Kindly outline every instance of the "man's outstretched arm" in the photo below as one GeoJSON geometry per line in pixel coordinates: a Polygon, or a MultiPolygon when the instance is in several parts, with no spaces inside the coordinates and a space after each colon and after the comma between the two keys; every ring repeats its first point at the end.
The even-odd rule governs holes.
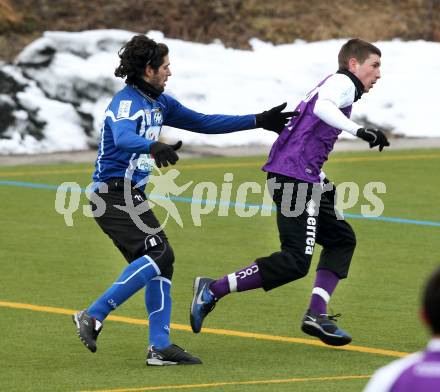
{"type": "Polygon", "coordinates": [[[242,115],[204,114],[189,109],[173,98],[163,95],[163,97],[166,101],[167,111],[165,121],[165,125],[200,133],[211,134],[219,134],[257,128],[261,127],[279,133],[295,112],[281,112],[286,106],[286,104],[282,104],[267,111],[257,114],[242,115]]]}

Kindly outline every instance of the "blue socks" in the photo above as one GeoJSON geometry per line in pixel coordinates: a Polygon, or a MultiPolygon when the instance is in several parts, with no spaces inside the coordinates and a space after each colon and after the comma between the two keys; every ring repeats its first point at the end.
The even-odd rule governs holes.
{"type": "Polygon", "coordinates": [[[148,256],[144,256],[129,264],[125,269],[120,276],[106,292],[88,308],[87,313],[101,322],[107,317],[109,313],[124,302],[142,288],[146,286],[145,297],[146,308],[149,315],[149,345],[153,346],[158,349],[162,349],[167,347],[171,344],[169,339],[170,329],[171,307],[171,293],[170,295],[171,284],[170,280],[160,276],[160,271],[155,262],[148,256]]]}
{"type": "Polygon", "coordinates": [[[142,288],[146,286],[149,281],[156,276],[160,275],[160,271],[158,267],[151,257],[147,256],[142,256],[131,263],[127,266],[120,276],[106,292],[88,308],[87,313],[101,322],[106,318],[109,313],[124,302],[142,288]]]}
{"type": "Polygon", "coordinates": [[[170,293],[171,285],[171,281],[161,276],[157,276],[148,282],[145,294],[145,300],[147,311],[149,315],[149,345],[159,349],[167,348],[171,343],[169,338],[170,330],[171,306],[171,297],[170,293]]]}

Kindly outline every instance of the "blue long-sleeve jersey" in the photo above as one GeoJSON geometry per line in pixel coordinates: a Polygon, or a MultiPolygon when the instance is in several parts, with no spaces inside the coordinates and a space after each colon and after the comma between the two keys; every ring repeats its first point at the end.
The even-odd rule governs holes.
{"type": "Polygon", "coordinates": [[[166,125],[195,132],[209,134],[218,134],[255,128],[255,115],[234,116],[217,114],[213,115],[207,115],[196,112],[187,108],[175,99],[165,94],[161,94],[156,100],[142,93],[131,85],[127,85],[115,95],[106,110],[101,131],[101,138],[93,178],[94,182],[105,182],[112,178],[126,178],[137,184],[145,184],[146,180],[154,165],[154,161],[149,153],[151,144],[158,140],[162,125],[166,125]]]}

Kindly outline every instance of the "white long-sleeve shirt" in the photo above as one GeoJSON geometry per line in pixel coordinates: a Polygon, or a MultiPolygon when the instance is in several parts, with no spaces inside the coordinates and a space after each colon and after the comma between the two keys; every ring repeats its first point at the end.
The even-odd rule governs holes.
{"type": "Polygon", "coordinates": [[[345,116],[339,109],[347,107],[353,104],[355,97],[356,87],[349,77],[343,74],[336,73],[328,78],[323,85],[319,87],[317,100],[314,107],[314,114],[320,118],[323,121],[335,128],[351,133],[352,135],[356,135],[356,132],[361,126],[345,116]]]}

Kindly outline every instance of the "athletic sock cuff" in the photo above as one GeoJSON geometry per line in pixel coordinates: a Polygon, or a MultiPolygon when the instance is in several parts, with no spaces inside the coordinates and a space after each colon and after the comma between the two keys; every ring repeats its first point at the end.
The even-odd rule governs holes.
{"type": "Polygon", "coordinates": [[[324,289],[320,287],[314,287],[312,291],[312,295],[314,294],[320,296],[327,304],[330,300],[330,296],[328,292],[324,289]]]}

